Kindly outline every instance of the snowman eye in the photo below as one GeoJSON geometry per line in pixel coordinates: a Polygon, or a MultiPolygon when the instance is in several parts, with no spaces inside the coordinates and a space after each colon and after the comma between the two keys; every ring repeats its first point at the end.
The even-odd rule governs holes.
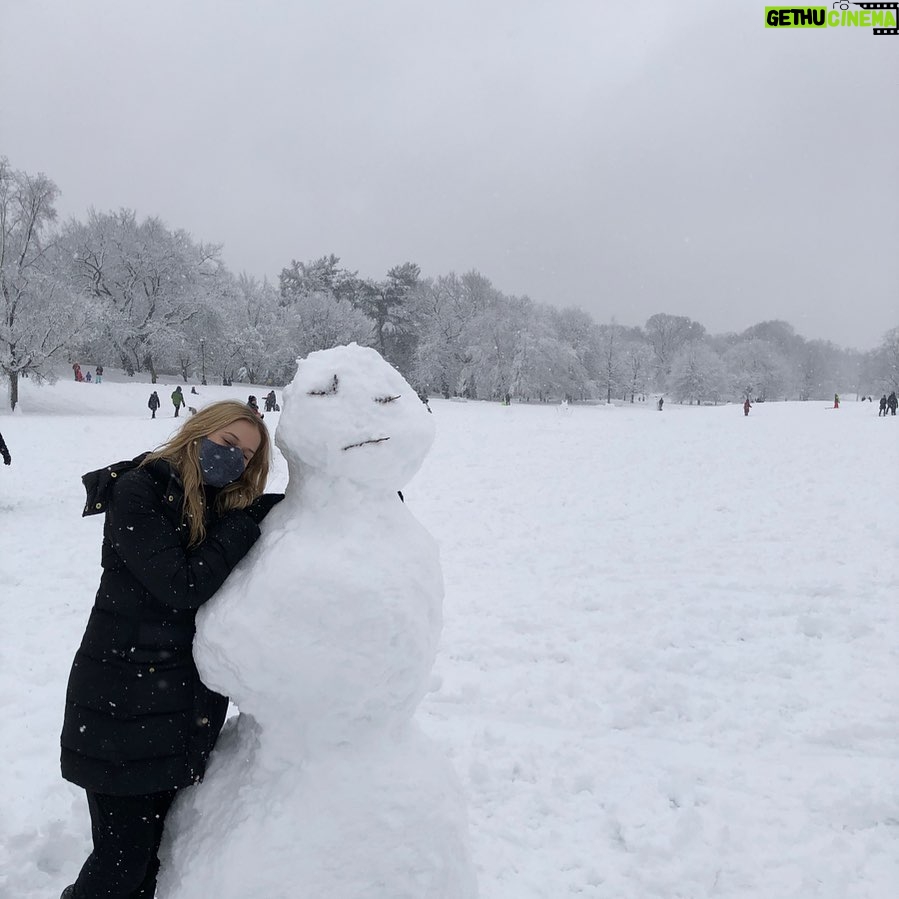
{"type": "Polygon", "coordinates": [[[332,395],[337,393],[338,385],[338,377],[335,373],[328,387],[320,390],[312,390],[308,391],[308,395],[313,396],[319,396],[332,395]]]}
{"type": "Polygon", "coordinates": [[[376,397],[374,401],[380,404],[385,404],[390,403],[400,398],[400,394],[395,396],[376,397]]]}

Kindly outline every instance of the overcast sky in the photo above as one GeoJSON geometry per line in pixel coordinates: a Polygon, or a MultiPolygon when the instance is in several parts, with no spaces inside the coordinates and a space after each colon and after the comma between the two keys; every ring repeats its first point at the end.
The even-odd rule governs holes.
{"type": "Polygon", "coordinates": [[[504,292],[560,306],[581,305],[599,320],[641,325],[655,312],[689,315],[717,334],[775,317],[788,320],[800,334],[868,350],[899,320],[899,37],[875,37],[868,28],[764,29],[764,2],[541,0],[301,0],[0,0],[0,152],[17,168],[48,173],[63,191],[58,206],[62,218],[125,206],[190,231],[196,240],[222,243],[228,268],[274,279],[291,262],[333,253],[362,276],[381,277],[392,264],[414,260],[426,276],[477,269],[504,292]]]}

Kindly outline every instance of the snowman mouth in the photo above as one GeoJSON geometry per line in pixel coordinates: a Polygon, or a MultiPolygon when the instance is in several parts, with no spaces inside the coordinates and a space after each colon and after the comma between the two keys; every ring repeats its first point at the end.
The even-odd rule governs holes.
{"type": "Polygon", "coordinates": [[[368,445],[381,443],[390,439],[389,435],[388,437],[375,438],[348,445],[342,448],[343,451],[368,445]]]}

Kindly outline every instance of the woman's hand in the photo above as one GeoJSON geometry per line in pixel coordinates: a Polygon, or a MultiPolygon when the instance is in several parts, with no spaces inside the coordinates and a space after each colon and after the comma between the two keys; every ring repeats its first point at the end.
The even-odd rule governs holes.
{"type": "Polygon", "coordinates": [[[275,505],[282,501],[286,496],[282,493],[264,493],[259,496],[248,506],[244,510],[254,521],[258,526],[262,521],[275,505]]]}

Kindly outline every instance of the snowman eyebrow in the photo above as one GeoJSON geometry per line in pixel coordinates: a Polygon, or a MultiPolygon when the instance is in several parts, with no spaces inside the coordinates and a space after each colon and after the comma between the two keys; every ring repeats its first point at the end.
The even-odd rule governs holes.
{"type": "Polygon", "coordinates": [[[386,437],[369,439],[342,447],[343,451],[364,446],[370,444],[376,444],[387,441],[391,438],[388,436],[386,437]]]}
{"type": "Polygon", "coordinates": [[[338,387],[338,376],[335,374],[327,388],[319,390],[312,390],[308,391],[308,395],[313,396],[322,396],[336,394],[338,387]]]}
{"type": "Polygon", "coordinates": [[[389,403],[394,401],[400,398],[400,395],[393,396],[376,397],[375,402],[383,404],[389,403]]]}

